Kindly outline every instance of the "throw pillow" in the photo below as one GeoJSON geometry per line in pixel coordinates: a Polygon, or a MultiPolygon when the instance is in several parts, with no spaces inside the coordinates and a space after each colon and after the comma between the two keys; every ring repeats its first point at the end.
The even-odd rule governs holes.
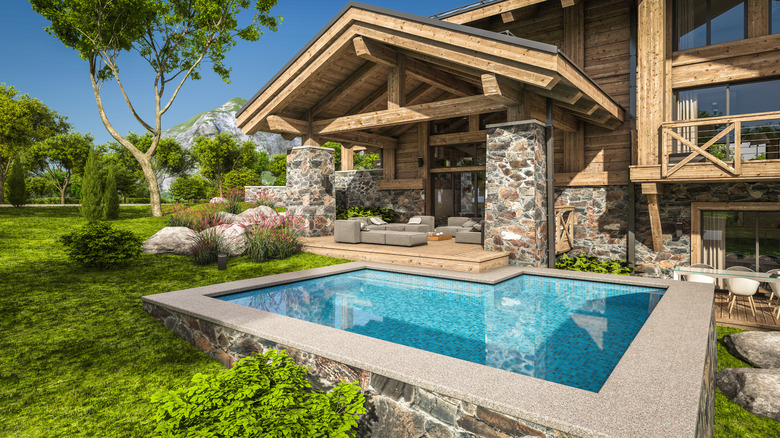
{"type": "Polygon", "coordinates": [[[482,230],[482,223],[477,223],[472,227],[472,231],[477,232],[481,232],[482,230]]]}
{"type": "Polygon", "coordinates": [[[360,224],[361,231],[366,231],[368,228],[367,224],[361,221],[360,224]]]}
{"type": "Polygon", "coordinates": [[[412,217],[414,218],[409,219],[408,224],[421,224],[421,218],[417,217],[412,217]]]}
{"type": "Polygon", "coordinates": [[[387,223],[379,217],[371,217],[370,220],[374,225],[383,225],[387,223]]]}
{"type": "Polygon", "coordinates": [[[461,225],[462,228],[471,228],[478,223],[472,220],[468,220],[461,225]]]}

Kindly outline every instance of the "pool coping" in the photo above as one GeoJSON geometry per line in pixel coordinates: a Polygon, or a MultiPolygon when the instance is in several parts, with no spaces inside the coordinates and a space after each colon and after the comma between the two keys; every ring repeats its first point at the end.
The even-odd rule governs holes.
{"type": "Polygon", "coordinates": [[[466,273],[365,262],[364,261],[231,282],[141,297],[143,301],[375,373],[412,384],[443,395],[453,397],[509,415],[582,437],[690,437],[695,435],[709,331],[713,316],[714,291],[711,285],[648,278],[511,266],[504,267],[483,273],[466,273]],[[538,379],[288,317],[213,298],[223,295],[368,268],[395,272],[490,284],[494,284],[519,275],[526,274],[650,287],[666,288],[666,292],[600,390],[596,393],[538,379]]]}

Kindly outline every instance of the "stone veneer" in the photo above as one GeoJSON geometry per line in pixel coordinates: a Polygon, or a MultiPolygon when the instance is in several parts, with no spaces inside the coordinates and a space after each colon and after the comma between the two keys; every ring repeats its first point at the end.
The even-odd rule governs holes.
{"type": "Polygon", "coordinates": [[[396,213],[396,221],[404,222],[413,216],[424,214],[425,207],[424,190],[378,190],[375,183],[383,178],[383,169],[363,170],[341,171],[336,172],[335,183],[337,209],[347,209],[354,206],[367,207],[393,208],[396,213]]]}
{"type": "Polygon", "coordinates": [[[245,188],[245,199],[247,203],[257,199],[257,194],[262,190],[270,191],[277,205],[286,207],[288,212],[305,218],[308,222],[306,235],[312,237],[332,235],[336,214],[336,204],[333,186],[334,182],[334,151],[330,148],[306,146],[292,148],[287,156],[287,184],[284,188],[275,186],[269,187],[249,186],[245,188]]]}
{"type": "Polygon", "coordinates": [[[717,336],[715,320],[714,307],[711,317],[711,322],[708,336],[707,351],[702,379],[702,383],[699,401],[699,405],[698,418],[696,430],[696,438],[709,438],[713,437],[714,431],[714,413],[716,385],[715,380],[717,369],[717,336]]]}
{"type": "Polygon", "coordinates": [[[296,363],[309,369],[308,378],[315,389],[328,390],[341,381],[358,382],[366,395],[368,412],[360,419],[357,437],[394,438],[404,437],[467,438],[485,437],[492,438],[527,437],[554,438],[574,438],[575,436],[540,425],[504,415],[489,409],[455,398],[446,396],[406,383],[251,335],[197,318],[172,311],[150,303],[143,303],[144,309],[173,332],[217,360],[226,367],[231,367],[241,358],[260,352],[271,350],[285,350],[296,363]]]}
{"type": "Polygon", "coordinates": [[[509,252],[510,264],[528,266],[545,266],[547,262],[547,218],[545,135],[545,126],[538,121],[526,121],[500,124],[488,126],[486,170],[485,233],[484,249],[488,250],[509,252]]]}

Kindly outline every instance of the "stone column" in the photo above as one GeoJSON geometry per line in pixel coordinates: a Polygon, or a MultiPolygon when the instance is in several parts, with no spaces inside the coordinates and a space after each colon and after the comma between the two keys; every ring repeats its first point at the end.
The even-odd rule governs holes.
{"type": "Polygon", "coordinates": [[[334,149],[312,146],[301,146],[292,148],[287,157],[287,187],[285,204],[289,213],[301,216],[308,221],[306,236],[313,237],[332,235],[336,214],[336,203],[333,185],[334,181],[334,149]]]}
{"type": "Polygon", "coordinates": [[[511,264],[526,266],[546,267],[548,255],[547,244],[547,220],[545,134],[545,124],[535,120],[489,125],[487,138],[485,225],[485,239],[484,246],[485,250],[509,252],[511,264]]]}

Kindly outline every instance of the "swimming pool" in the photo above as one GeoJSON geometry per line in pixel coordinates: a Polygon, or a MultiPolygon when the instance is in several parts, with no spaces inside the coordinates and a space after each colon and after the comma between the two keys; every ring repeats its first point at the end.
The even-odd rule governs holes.
{"type": "MultiPolygon", "coordinates": [[[[268,350],[284,350],[299,364],[309,368],[309,379],[316,388],[328,388],[340,381],[357,382],[368,395],[371,413],[361,421],[361,436],[519,436],[602,438],[706,437],[712,435],[716,344],[712,286],[688,282],[510,266],[481,273],[467,273],[357,262],[151,295],[142,298],[144,309],[174,333],[228,367],[244,356],[268,350]],[[262,306],[284,310],[285,316],[222,299],[259,290],[274,290],[292,285],[329,283],[343,274],[366,275],[373,280],[392,274],[412,276],[427,293],[402,290],[406,301],[426,302],[440,300],[467,303],[465,311],[481,309],[485,336],[484,361],[508,365],[506,370],[481,364],[475,348],[458,348],[463,357],[475,357],[477,363],[399,344],[397,334],[389,341],[335,328],[337,324],[355,330],[372,330],[382,306],[391,314],[381,316],[383,321],[406,315],[430,331],[438,330],[445,339],[452,337],[448,322],[480,320],[468,313],[419,316],[416,306],[400,307],[391,300],[370,302],[352,290],[335,295],[332,310],[321,302],[305,311],[303,305],[314,295],[300,292],[296,301],[286,299],[272,303],[269,295],[262,306]],[[559,364],[550,364],[555,348],[578,352],[566,343],[576,338],[600,355],[609,348],[619,324],[614,318],[600,319],[634,304],[638,294],[646,295],[639,302],[649,315],[598,390],[580,389],[555,376],[562,384],[547,380],[559,364]],[[502,289],[521,279],[525,282],[554,283],[558,300],[575,308],[561,321],[541,310],[552,306],[537,292],[520,301],[520,288],[502,289]],[[503,339],[519,339],[537,349],[523,356],[499,348],[503,339]],[[554,336],[547,342],[531,336],[516,337],[532,325],[547,325],[554,336]],[[333,319],[333,327],[288,316],[296,312],[318,313],[311,309],[324,309],[320,320],[333,319]],[[425,282],[455,281],[442,291],[425,282]],[[601,296],[594,291],[597,283],[608,284],[601,296]],[[638,293],[625,293],[624,286],[636,286],[638,293]],[[500,316],[501,307],[509,313],[500,316]]],[[[573,381],[599,380],[591,374],[597,364],[576,362],[573,381]]],[[[480,327],[467,325],[454,333],[480,339],[480,327]]]]}
{"type": "Polygon", "coordinates": [[[523,275],[492,285],[366,269],[219,297],[222,300],[456,358],[595,392],[600,389],[662,296],[664,289],[558,278],[523,275]]]}

